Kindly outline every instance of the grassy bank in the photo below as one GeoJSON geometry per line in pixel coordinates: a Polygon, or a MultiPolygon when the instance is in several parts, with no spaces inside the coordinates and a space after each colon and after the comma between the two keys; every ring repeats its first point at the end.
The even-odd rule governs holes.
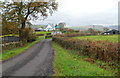
{"type": "Polygon", "coordinates": [[[78,56],[75,54],[73,53],[77,53],[73,50],[74,51],[70,50],[67,50],[63,48],[59,45],[53,42],[52,41],[52,45],[54,49],[55,53],[54,61],[53,63],[55,70],[56,74],[55,72],[54,76],[114,76],[114,75],[113,71],[109,69],[110,70],[104,70],[106,69],[99,68],[97,64],[92,64],[83,60],[83,58],[82,60],[83,56],[78,56]]]}
{"type": "Polygon", "coordinates": [[[25,50],[29,48],[34,44],[42,40],[43,40],[44,37],[42,36],[43,37],[38,37],[36,41],[29,43],[28,42],[25,46],[16,48],[10,50],[6,50],[4,53],[0,53],[0,61],[2,61],[10,58],[16,55],[17,55],[25,50]]]}
{"type": "Polygon", "coordinates": [[[118,42],[118,35],[99,35],[95,36],[84,36],[74,37],[72,37],[76,39],[87,40],[106,40],[112,42],[118,42]]]}

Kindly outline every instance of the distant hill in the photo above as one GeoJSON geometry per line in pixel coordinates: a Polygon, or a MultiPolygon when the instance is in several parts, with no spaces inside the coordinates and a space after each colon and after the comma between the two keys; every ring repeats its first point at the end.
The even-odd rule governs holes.
{"type": "Polygon", "coordinates": [[[119,30],[118,29],[118,25],[111,25],[113,26],[108,26],[108,28],[113,29],[119,30]]]}
{"type": "Polygon", "coordinates": [[[89,30],[87,29],[92,28],[98,30],[103,31],[104,26],[98,25],[93,25],[95,26],[91,25],[89,26],[79,26],[67,27],[68,28],[76,30],[84,31],[85,30],[89,30]]]}
{"type": "Polygon", "coordinates": [[[94,28],[92,29],[103,31],[103,28],[106,27],[110,29],[114,29],[118,30],[118,25],[110,25],[106,26],[100,25],[91,25],[87,26],[78,26],[66,27],[68,28],[76,30],[84,31],[89,29],[90,28],[94,28]]]}
{"type": "Polygon", "coordinates": [[[32,25],[32,28],[38,28],[45,27],[47,25],[32,25]]]}

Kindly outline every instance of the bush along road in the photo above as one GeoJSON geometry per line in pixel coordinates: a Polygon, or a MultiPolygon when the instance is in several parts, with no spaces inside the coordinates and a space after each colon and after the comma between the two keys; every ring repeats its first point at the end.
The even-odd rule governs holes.
{"type": "Polygon", "coordinates": [[[53,58],[53,54],[54,56],[53,50],[50,43],[51,39],[44,39],[46,40],[41,40],[43,41],[39,42],[32,46],[28,49],[23,52],[19,55],[18,55],[13,58],[3,62],[2,65],[2,73],[3,71],[2,75],[5,76],[49,76],[53,74],[54,74],[52,64],[53,58]]]}

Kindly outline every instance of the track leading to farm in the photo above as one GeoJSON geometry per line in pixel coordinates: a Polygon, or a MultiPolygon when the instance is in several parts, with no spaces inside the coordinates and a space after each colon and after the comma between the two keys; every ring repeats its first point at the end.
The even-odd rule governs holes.
{"type": "Polygon", "coordinates": [[[3,71],[2,75],[5,76],[49,76],[53,74],[54,74],[52,64],[54,53],[52,47],[50,43],[51,39],[46,39],[44,40],[40,42],[39,42],[28,49],[19,55],[14,57],[13,58],[6,61],[2,63],[2,73],[3,71]]]}

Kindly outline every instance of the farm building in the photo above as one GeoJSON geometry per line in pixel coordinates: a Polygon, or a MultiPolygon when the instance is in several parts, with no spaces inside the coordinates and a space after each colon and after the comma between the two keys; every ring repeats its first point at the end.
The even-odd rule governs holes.
{"type": "Polygon", "coordinates": [[[114,29],[103,33],[105,35],[109,35],[116,34],[120,34],[120,31],[114,29]]]}
{"type": "Polygon", "coordinates": [[[53,35],[62,34],[61,30],[60,32],[60,27],[61,26],[57,25],[56,24],[55,29],[51,34],[53,35]]]}
{"type": "Polygon", "coordinates": [[[39,31],[43,31],[45,30],[41,27],[42,28],[37,28],[36,27],[35,32],[39,31]]]}
{"type": "Polygon", "coordinates": [[[60,26],[56,25],[55,28],[55,30],[60,30],[60,26]]]}
{"type": "Polygon", "coordinates": [[[63,33],[60,31],[54,31],[50,34],[52,35],[56,35],[61,34],[63,33]]]}
{"type": "Polygon", "coordinates": [[[45,31],[51,31],[55,29],[50,25],[46,25],[44,28],[45,31]]]}
{"type": "Polygon", "coordinates": [[[34,28],[35,32],[40,31],[50,31],[54,30],[54,27],[48,24],[49,25],[41,25],[40,27],[34,28]]]}

